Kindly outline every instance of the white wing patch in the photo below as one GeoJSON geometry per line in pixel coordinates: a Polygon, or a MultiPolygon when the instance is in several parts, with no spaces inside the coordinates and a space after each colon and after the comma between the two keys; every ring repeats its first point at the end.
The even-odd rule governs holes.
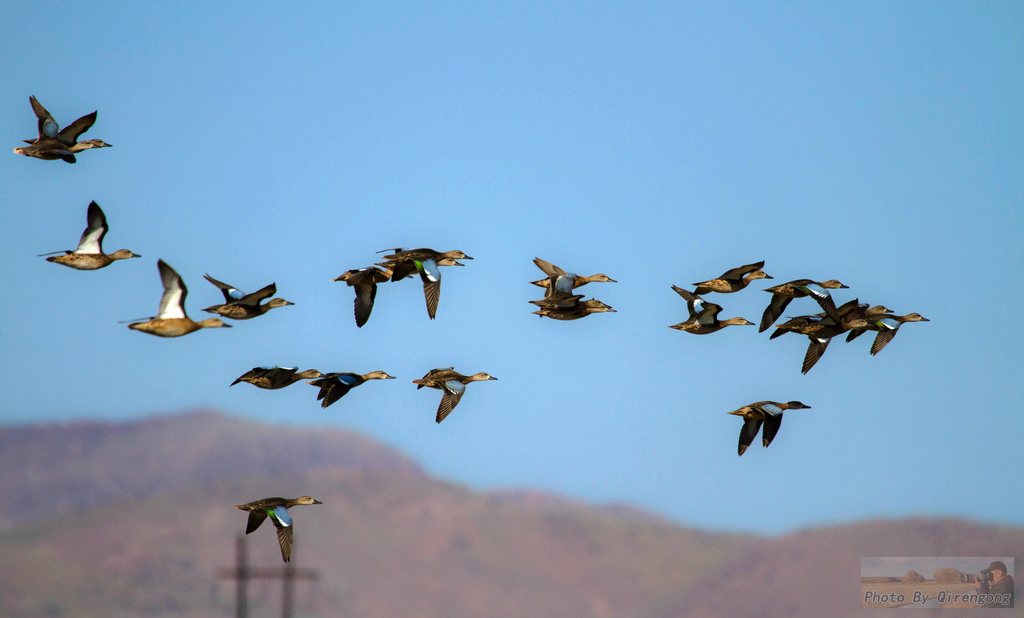
{"type": "Polygon", "coordinates": [[[89,228],[82,237],[79,244],[74,253],[81,254],[101,254],[102,252],[100,241],[106,231],[102,228],[89,228]]]}

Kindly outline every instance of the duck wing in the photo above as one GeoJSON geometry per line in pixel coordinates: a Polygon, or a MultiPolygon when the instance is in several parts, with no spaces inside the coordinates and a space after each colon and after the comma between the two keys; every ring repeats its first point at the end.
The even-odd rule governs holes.
{"type": "Polygon", "coordinates": [[[763,332],[773,325],[776,320],[781,317],[785,309],[791,301],[791,297],[785,296],[778,294],[773,294],[771,301],[764,311],[758,332],[763,332]]]}
{"type": "Polygon", "coordinates": [[[802,373],[805,374],[809,372],[811,368],[815,365],[825,352],[832,338],[818,338],[809,336],[810,342],[802,366],[802,373]]]}
{"type": "Polygon", "coordinates": [[[416,273],[416,266],[410,261],[392,261],[390,262],[386,262],[387,267],[391,269],[392,273],[390,280],[393,282],[399,281],[416,273]]]}
{"type": "Polygon", "coordinates": [[[102,241],[108,230],[108,226],[103,212],[95,201],[92,201],[88,207],[87,216],[87,227],[84,231],[80,239],[78,246],[74,252],[80,254],[102,254],[102,241]]]}
{"type": "Polygon", "coordinates": [[[450,380],[445,382],[441,383],[443,394],[436,416],[436,423],[442,422],[452,411],[457,406],[465,391],[466,385],[457,380],[450,380]]]}
{"type": "Polygon", "coordinates": [[[841,317],[828,290],[816,283],[813,282],[802,285],[796,287],[815,300],[830,319],[836,324],[841,324],[841,317]]]}
{"type": "Polygon", "coordinates": [[[756,270],[763,268],[764,264],[763,259],[762,261],[731,269],[722,274],[719,278],[723,280],[738,280],[743,278],[747,274],[756,270]]]}
{"type": "Polygon", "coordinates": [[[290,562],[292,546],[293,544],[293,528],[289,525],[288,527],[278,528],[277,533],[279,543],[283,559],[286,563],[290,562]]]}
{"type": "Polygon", "coordinates": [[[276,294],[276,284],[273,283],[257,291],[249,294],[244,295],[235,301],[235,304],[255,306],[259,305],[260,301],[276,294]]]}
{"type": "Polygon", "coordinates": [[[220,289],[225,299],[225,303],[228,304],[234,303],[241,299],[245,296],[245,293],[230,285],[217,280],[207,274],[203,274],[205,279],[220,289]]]}
{"type": "Polygon", "coordinates": [[[37,141],[47,137],[50,138],[57,138],[59,131],[59,126],[51,115],[46,109],[34,96],[30,96],[30,103],[37,118],[38,137],[37,141]]]}
{"type": "Polygon", "coordinates": [[[267,517],[266,511],[261,510],[251,510],[249,514],[247,523],[246,534],[249,534],[259,528],[262,523],[264,522],[267,517]]]}
{"type": "Polygon", "coordinates": [[[321,408],[327,408],[348,393],[354,386],[358,385],[361,377],[356,374],[350,373],[341,373],[337,374],[330,374],[324,378],[312,381],[310,384],[321,387],[318,396],[318,400],[322,400],[321,408]]]}
{"type": "Polygon", "coordinates": [[[892,341],[898,331],[899,325],[893,327],[883,321],[879,321],[884,325],[875,337],[870,350],[870,355],[875,355],[877,354],[892,341]]]}
{"type": "Polygon", "coordinates": [[[719,321],[717,317],[722,310],[722,307],[714,303],[704,302],[704,308],[695,315],[693,317],[697,323],[705,325],[718,325],[719,321]]]}
{"type": "Polygon", "coordinates": [[[372,311],[377,291],[377,284],[373,282],[352,286],[355,288],[354,311],[355,319],[357,326],[361,328],[368,320],[372,311]]]}
{"type": "Polygon", "coordinates": [[[750,418],[744,418],[744,424],[739,435],[738,453],[741,457],[747,449],[754,441],[762,424],[762,419],[750,418]]]}
{"type": "Polygon", "coordinates": [[[423,288],[428,312],[429,318],[434,320],[439,300],[441,279],[440,271],[434,259],[426,259],[416,263],[423,284],[423,288]]]}
{"type": "Polygon", "coordinates": [[[161,319],[187,318],[184,308],[184,304],[187,293],[187,289],[181,278],[172,267],[158,259],[158,267],[164,288],[156,318],[161,319]]]}
{"type": "Polygon", "coordinates": [[[768,447],[778,432],[781,425],[783,415],[781,412],[776,415],[769,415],[764,420],[764,427],[762,435],[762,443],[764,447],[768,447]]]}
{"type": "Polygon", "coordinates": [[[80,135],[85,132],[95,123],[97,116],[97,111],[91,113],[79,118],[60,131],[57,137],[63,142],[68,145],[73,145],[77,142],[80,135]]]}
{"type": "Polygon", "coordinates": [[[293,545],[293,521],[285,506],[278,506],[273,509],[267,511],[277,529],[277,534],[283,558],[285,562],[290,562],[292,545],[293,545]]]}
{"type": "Polygon", "coordinates": [[[568,273],[559,267],[544,260],[535,257],[533,261],[537,267],[549,277],[563,277],[568,275],[568,273]]]}
{"type": "Polygon", "coordinates": [[[695,293],[689,291],[674,285],[671,288],[686,301],[689,314],[691,318],[695,315],[703,311],[706,301],[701,297],[695,293]]]}

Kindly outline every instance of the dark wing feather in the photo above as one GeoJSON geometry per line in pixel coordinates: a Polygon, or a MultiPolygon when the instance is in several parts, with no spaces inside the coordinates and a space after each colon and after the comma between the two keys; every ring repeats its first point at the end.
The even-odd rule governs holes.
{"type": "Polygon", "coordinates": [[[762,423],[762,419],[744,418],[744,424],[739,435],[738,454],[741,456],[753,442],[757,434],[761,427],[762,423]]]}
{"type": "Polygon", "coordinates": [[[764,421],[764,427],[762,435],[762,442],[764,447],[768,447],[776,435],[781,425],[783,415],[780,413],[777,415],[771,415],[766,417],[764,421]]]}
{"type": "Polygon", "coordinates": [[[357,326],[361,328],[368,320],[371,314],[377,290],[376,282],[371,284],[359,285],[355,285],[354,313],[357,326]]]}
{"type": "Polygon", "coordinates": [[[230,285],[215,279],[207,274],[203,274],[205,279],[220,289],[225,299],[225,304],[230,304],[234,303],[239,299],[231,294],[232,291],[237,291],[237,289],[230,285]]]}
{"type": "Polygon", "coordinates": [[[764,260],[759,262],[731,269],[722,274],[718,279],[728,280],[740,280],[747,274],[756,270],[763,268],[764,264],[764,260]]]}
{"type": "Polygon", "coordinates": [[[416,266],[410,261],[400,261],[388,264],[392,271],[391,281],[394,282],[399,281],[416,273],[416,266]]]}
{"type": "Polygon", "coordinates": [[[335,379],[330,381],[329,385],[322,387],[320,395],[323,399],[322,404],[322,408],[327,408],[348,393],[352,387],[344,384],[335,379]]]}
{"type": "Polygon", "coordinates": [[[34,112],[37,117],[38,140],[45,137],[56,138],[59,132],[59,126],[44,106],[42,106],[34,96],[30,96],[30,102],[34,112]]]}
{"type": "Polygon", "coordinates": [[[464,393],[454,393],[447,390],[443,390],[443,395],[436,416],[436,423],[442,422],[452,411],[458,404],[464,393]]]}
{"type": "Polygon", "coordinates": [[[276,292],[276,284],[272,283],[257,291],[246,295],[236,301],[236,304],[247,305],[259,305],[260,301],[274,295],[276,292]]]}
{"type": "Polygon", "coordinates": [[[895,336],[898,330],[899,329],[894,329],[890,330],[883,330],[879,331],[874,340],[871,347],[870,352],[871,355],[875,355],[881,351],[895,336]]]}
{"type": "Polygon", "coordinates": [[[822,341],[810,337],[810,343],[806,352],[802,367],[802,373],[805,374],[809,372],[811,368],[815,365],[827,349],[831,339],[826,339],[822,341]]]}
{"type": "Polygon", "coordinates": [[[277,534],[283,559],[286,563],[290,562],[293,542],[293,527],[291,526],[277,528],[277,534]]]}
{"type": "Polygon", "coordinates": [[[428,314],[430,319],[435,319],[436,312],[439,300],[441,280],[431,281],[424,276],[420,276],[423,280],[423,286],[428,314]]]}
{"type": "Polygon", "coordinates": [[[838,312],[831,295],[826,293],[826,296],[814,296],[815,299],[828,317],[832,319],[835,324],[841,324],[842,320],[838,312]]]}
{"type": "Polygon", "coordinates": [[[267,517],[266,511],[261,510],[251,510],[249,514],[246,531],[247,535],[259,528],[260,526],[267,517]]]}
{"type": "Polygon", "coordinates": [[[776,294],[773,294],[771,301],[764,311],[758,332],[763,332],[773,325],[773,324],[782,314],[792,299],[788,297],[776,294]]]}
{"type": "Polygon", "coordinates": [[[97,116],[97,112],[95,111],[76,120],[59,132],[58,138],[67,145],[73,145],[77,142],[80,135],[85,132],[95,123],[97,116]]]}

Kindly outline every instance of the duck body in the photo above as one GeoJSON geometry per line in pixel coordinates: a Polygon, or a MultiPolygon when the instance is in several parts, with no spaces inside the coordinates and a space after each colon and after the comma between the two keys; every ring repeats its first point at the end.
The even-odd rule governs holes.
{"type": "Polygon", "coordinates": [[[437,368],[430,371],[422,378],[413,381],[417,388],[428,387],[443,391],[442,399],[436,415],[436,423],[442,422],[451,412],[461,399],[465,391],[467,384],[476,381],[497,380],[497,378],[482,372],[467,376],[455,371],[453,367],[437,368]]]}
{"type": "Polygon", "coordinates": [[[368,320],[372,311],[377,291],[377,284],[388,281],[393,273],[390,269],[382,269],[374,267],[359,269],[351,269],[331,281],[342,281],[355,290],[354,309],[354,314],[357,327],[362,327],[368,320]]]}
{"type": "Polygon", "coordinates": [[[738,267],[727,271],[718,278],[693,284],[696,288],[693,294],[702,295],[710,292],[725,293],[732,293],[742,290],[754,280],[759,279],[770,279],[774,278],[763,271],[764,261],[738,267]]]}
{"type": "Polygon", "coordinates": [[[741,457],[748,447],[752,444],[763,424],[762,444],[766,449],[777,434],[781,424],[784,411],[792,409],[810,409],[810,407],[798,401],[792,401],[783,403],[770,401],[762,401],[746,405],[728,414],[744,417],[744,424],[739,435],[738,453],[741,457]]]}
{"type": "Polygon", "coordinates": [[[184,302],[187,295],[187,289],[181,277],[165,262],[158,260],[158,267],[164,288],[157,316],[146,321],[129,324],[128,328],[161,337],[179,337],[204,328],[231,328],[218,318],[212,318],[196,322],[190,319],[185,313],[184,302]]]}
{"type": "Polygon", "coordinates": [[[812,297],[829,317],[836,323],[842,321],[828,289],[849,288],[837,280],[831,280],[823,282],[817,282],[807,279],[799,279],[776,286],[767,288],[763,290],[773,294],[772,298],[762,317],[759,332],[766,330],[777,320],[781,317],[785,309],[794,298],[812,297]]]}
{"type": "Polygon", "coordinates": [[[320,391],[317,398],[321,403],[321,408],[327,408],[345,395],[352,389],[372,379],[396,379],[383,371],[375,371],[367,374],[347,373],[331,373],[325,374],[318,379],[308,382],[308,384],[319,387],[320,391]]]}
{"type": "Polygon", "coordinates": [[[297,367],[273,367],[255,367],[235,380],[230,387],[240,382],[247,382],[262,389],[273,390],[283,388],[302,380],[322,378],[323,374],[315,369],[306,370],[299,372],[297,367]]]}
{"type": "Polygon", "coordinates": [[[677,286],[672,286],[673,290],[677,292],[687,303],[689,317],[683,322],[669,327],[696,335],[703,335],[716,332],[728,326],[737,325],[753,325],[743,317],[735,317],[720,321],[717,316],[722,311],[722,307],[714,303],[709,303],[698,295],[677,286]]]}
{"type": "Polygon", "coordinates": [[[304,505],[323,504],[310,496],[303,496],[295,499],[286,499],[279,497],[267,498],[236,506],[233,508],[245,511],[249,513],[246,532],[247,535],[259,528],[263,521],[270,517],[276,529],[283,560],[287,563],[290,562],[293,539],[293,521],[288,509],[298,505],[304,505]]]}
{"type": "Polygon", "coordinates": [[[105,215],[96,202],[92,200],[87,211],[87,226],[76,249],[72,251],[65,251],[63,255],[47,257],[46,261],[60,264],[78,270],[94,270],[106,267],[117,260],[142,257],[125,248],[110,254],[103,253],[102,246],[103,239],[109,229],[105,215]]]}

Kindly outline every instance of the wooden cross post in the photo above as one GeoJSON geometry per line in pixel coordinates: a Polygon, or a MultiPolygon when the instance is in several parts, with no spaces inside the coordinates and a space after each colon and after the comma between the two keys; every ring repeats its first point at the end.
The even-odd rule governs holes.
{"type": "MultiPolygon", "coordinates": [[[[319,573],[311,569],[298,569],[290,562],[285,564],[283,569],[248,566],[247,555],[244,536],[239,535],[237,539],[236,564],[235,568],[225,567],[218,570],[217,577],[221,579],[236,579],[236,618],[248,618],[247,584],[250,578],[281,578],[283,581],[282,618],[293,618],[294,579],[307,579],[315,582],[319,577],[319,573]]],[[[295,554],[293,542],[293,556],[295,554]]]]}

